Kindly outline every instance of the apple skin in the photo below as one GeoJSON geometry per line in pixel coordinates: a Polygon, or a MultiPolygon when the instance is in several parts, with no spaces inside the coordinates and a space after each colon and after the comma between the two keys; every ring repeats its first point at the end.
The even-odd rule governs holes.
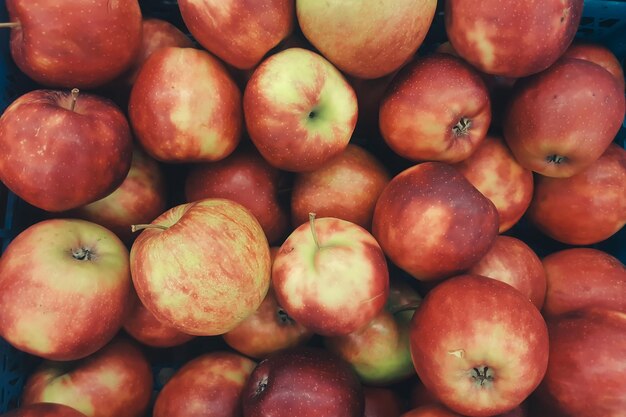
{"type": "Polygon", "coordinates": [[[327,217],[313,220],[302,225],[293,231],[281,246],[276,256],[272,269],[272,282],[278,303],[297,322],[318,334],[325,336],[346,335],[369,323],[384,307],[389,291],[389,274],[385,257],[379,245],[371,234],[356,224],[340,219],[327,217]]]}
{"type": "Polygon", "coordinates": [[[626,379],[621,365],[626,353],[626,313],[604,309],[584,309],[570,314],[561,316],[549,322],[550,342],[550,357],[547,372],[537,393],[539,398],[553,406],[556,411],[572,417],[594,417],[621,416],[626,408],[626,379]],[[601,387],[599,393],[589,387],[601,387]]]}
{"type": "Polygon", "coordinates": [[[379,110],[380,104],[390,84],[398,71],[395,71],[386,76],[374,79],[363,79],[352,77],[347,77],[348,81],[355,91],[357,97],[358,111],[358,116],[354,134],[355,137],[376,140],[380,137],[379,122],[379,110]]]}
{"type": "Polygon", "coordinates": [[[153,417],[200,417],[204,416],[219,417],[240,417],[242,413],[241,397],[244,386],[256,365],[252,360],[238,354],[224,351],[214,351],[202,355],[186,363],[165,385],[158,395],[154,406],[153,417]]]}
{"type": "Polygon", "coordinates": [[[1,417],[85,417],[84,414],[70,407],[61,404],[47,403],[37,403],[12,410],[1,415],[1,417]]]}
{"type": "Polygon", "coordinates": [[[296,9],[299,25],[306,38],[328,59],[343,72],[358,78],[370,79],[382,77],[391,73],[411,59],[424,40],[433,20],[437,4],[436,0],[395,0],[393,4],[374,0],[361,1],[357,4],[348,2],[322,2],[315,0],[296,0],[296,9]]]}
{"type": "Polygon", "coordinates": [[[29,0],[7,0],[6,5],[10,21],[18,21],[20,26],[12,29],[10,44],[12,57],[19,69],[32,79],[44,86],[72,88],[93,88],[112,80],[128,68],[138,53],[142,36],[141,11],[137,0],[121,0],[114,2],[106,0],[95,0],[88,2],[78,0],[33,2],[29,0]]]}
{"type": "Polygon", "coordinates": [[[581,59],[595,63],[603,67],[613,75],[619,84],[621,91],[624,91],[625,86],[624,73],[620,62],[610,49],[601,44],[582,42],[574,42],[565,52],[562,57],[581,59]]]}
{"type": "Polygon", "coordinates": [[[74,99],[69,91],[43,90],[33,90],[16,99],[4,112],[0,120],[0,145],[3,150],[0,160],[0,179],[5,185],[26,202],[43,210],[58,212],[78,207],[105,197],[120,185],[130,169],[132,154],[132,138],[127,119],[119,108],[109,100],[92,94],[80,94],[76,99],[74,111],[70,110],[74,99]]]}
{"type": "Polygon", "coordinates": [[[585,308],[600,307],[620,311],[626,313],[626,297],[624,297],[624,288],[626,284],[626,268],[618,259],[607,253],[596,249],[588,248],[571,248],[552,253],[542,259],[546,273],[547,283],[547,291],[542,313],[546,319],[551,319],[557,316],[585,308]]]}
{"type": "Polygon", "coordinates": [[[452,166],[438,162],[425,162],[409,168],[394,177],[380,196],[374,212],[372,231],[383,250],[393,263],[417,279],[423,281],[432,281],[457,274],[473,266],[487,253],[497,235],[498,227],[498,217],[496,207],[475,188],[452,166]]]}
{"type": "Polygon", "coordinates": [[[601,157],[581,172],[569,178],[552,178],[536,176],[534,196],[527,213],[528,217],[543,233],[560,242],[572,245],[589,245],[605,240],[621,229],[626,223],[626,150],[612,142],[601,157]]]}
{"type": "Polygon", "coordinates": [[[297,172],[310,171],[318,168],[345,149],[355,128],[357,117],[357,99],[354,91],[340,72],[329,62],[321,56],[311,51],[300,48],[290,48],[273,55],[262,62],[253,73],[244,91],[243,104],[246,126],[251,139],[263,157],[273,166],[283,170],[297,172]]]}
{"type": "Polygon", "coordinates": [[[469,269],[467,273],[485,276],[508,284],[515,288],[527,298],[540,310],[543,306],[546,293],[546,274],[542,262],[533,250],[523,241],[513,237],[498,235],[489,251],[479,262],[469,269]]]}
{"type": "Polygon", "coordinates": [[[439,161],[451,163],[459,162],[470,156],[480,144],[486,135],[491,119],[491,110],[488,90],[477,72],[461,59],[450,55],[437,53],[426,57],[417,59],[403,68],[393,80],[381,102],[379,116],[379,124],[382,135],[387,144],[399,155],[412,161],[439,161]]]}
{"type": "Polygon", "coordinates": [[[130,266],[132,279],[139,297],[145,307],[160,321],[186,334],[201,336],[209,336],[222,334],[233,328],[257,309],[267,293],[270,282],[270,254],[268,242],[259,223],[249,211],[239,204],[226,199],[204,199],[172,207],[152,222],[153,227],[145,228],[134,242],[130,254],[130,266]]]}
{"type": "Polygon", "coordinates": [[[473,153],[466,159],[454,165],[457,170],[484,195],[492,201],[498,210],[499,223],[499,233],[505,232],[518,222],[530,205],[533,194],[533,176],[532,171],[526,169],[519,164],[501,137],[488,135],[473,153]]]}
{"type": "Polygon", "coordinates": [[[401,415],[401,417],[464,417],[446,408],[440,404],[429,404],[411,410],[401,415]]]}
{"type": "Polygon", "coordinates": [[[94,353],[110,341],[120,329],[127,309],[131,285],[128,251],[122,242],[110,231],[96,224],[77,219],[48,219],[35,224],[22,231],[8,246],[0,259],[0,336],[17,348],[43,358],[62,361],[79,359],[94,353]]]}
{"type": "Polygon", "coordinates": [[[539,311],[527,298],[509,285],[489,278],[475,275],[461,275],[442,282],[428,293],[414,315],[411,325],[411,352],[416,372],[426,388],[443,404],[455,412],[474,417],[491,416],[509,411],[520,405],[537,387],[545,374],[548,360],[548,334],[546,325],[539,311]]]}
{"type": "Polygon", "coordinates": [[[178,4],[184,22],[196,40],[206,49],[234,67],[241,69],[249,69],[257,65],[266,54],[270,50],[291,34],[295,26],[295,6],[293,0],[224,0],[220,1],[206,0],[179,0],[178,4]]]}
{"type": "Polygon", "coordinates": [[[303,417],[362,417],[364,410],[364,397],[361,383],[348,364],[333,354],[323,349],[308,347],[300,347],[277,352],[257,365],[244,388],[242,397],[244,417],[258,417],[270,415],[274,417],[291,417],[295,415],[303,417]]]}
{"type": "Polygon", "coordinates": [[[94,354],[80,361],[72,362],[44,362],[27,378],[22,395],[22,405],[28,405],[41,402],[52,402],[67,405],[90,417],[117,417],[121,415],[129,417],[142,417],[148,408],[153,388],[152,372],[148,361],[143,352],[133,343],[124,339],[116,339],[94,354]]]}
{"type": "Polygon", "coordinates": [[[363,391],[365,402],[365,409],[363,417],[399,417],[404,409],[405,408],[400,397],[393,389],[385,388],[370,387],[364,386],[363,391]]]}
{"type": "Polygon", "coordinates": [[[544,70],[553,64],[563,54],[574,38],[582,16],[583,0],[536,0],[521,2],[507,3],[505,13],[502,2],[495,0],[477,2],[473,0],[450,0],[445,2],[445,27],[448,38],[459,55],[481,71],[490,74],[511,77],[524,77],[544,70]]]}
{"type": "Polygon", "coordinates": [[[192,166],[185,180],[185,195],[188,202],[194,201],[205,198],[225,198],[239,203],[251,211],[261,225],[270,243],[284,239],[290,226],[288,215],[278,200],[279,186],[282,175],[280,171],[268,164],[257,152],[238,150],[221,161],[199,164],[192,166]]]}
{"type": "Polygon", "coordinates": [[[546,70],[516,83],[503,122],[503,131],[504,137],[514,156],[522,166],[545,176],[554,177],[570,177],[583,170],[599,158],[613,140],[621,127],[625,112],[625,103],[624,92],[611,74],[600,66],[591,62],[572,58],[563,58],[546,70]]]}
{"type": "Polygon", "coordinates": [[[309,172],[296,174],[291,195],[291,212],[292,224],[300,225],[308,221],[309,212],[315,212],[318,217],[335,217],[352,222],[370,231],[374,209],[377,201],[384,188],[390,180],[390,176],[385,166],[376,159],[371,153],[356,145],[349,144],[343,152],[316,170],[309,172]]]}
{"type": "Polygon", "coordinates": [[[241,107],[241,92],[221,62],[205,51],[192,48],[166,47],[156,51],[144,62],[131,91],[129,102],[129,118],[137,138],[147,152],[156,159],[165,162],[203,162],[220,160],[232,153],[239,143],[243,127],[243,117],[241,107]]]}

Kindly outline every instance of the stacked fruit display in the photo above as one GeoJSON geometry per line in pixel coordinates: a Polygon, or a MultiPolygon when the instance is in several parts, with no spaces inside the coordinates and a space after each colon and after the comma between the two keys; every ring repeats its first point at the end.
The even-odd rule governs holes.
{"type": "Polygon", "coordinates": [[[18,405],[5,416],[304,417],[493,416],[620,417],[626,408],[626,266],[598,245],[621,232],[626,221],[626,150],[616,142],[626,111],[623,70],[617,57],[602,45],[574,41],[583,11],[583,0],[502,1],[368,0],[178,0],[181,22],[178,26],[145,13],[137,0],[6,1],[11,30],[10,50],[13,61],[37,86],[12,102],[0,117],[0,181],[39,215],[14,238],[0,258],[0,337],[17,349],[41,360],[28,376],[18,405]],[[178,363],[155,390],[155,359],[165,352],[178,363]],[[445,21],[445,40],[429,41],[438,12],[445,21]]]}

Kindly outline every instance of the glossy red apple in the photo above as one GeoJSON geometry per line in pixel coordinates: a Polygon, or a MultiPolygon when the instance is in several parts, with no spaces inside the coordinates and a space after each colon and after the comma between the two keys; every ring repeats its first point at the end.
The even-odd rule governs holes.
{"type": "Polygon", "coordinates": [[[601,66],[611,73],[618,82],[622,91],[624,90],[625,83],[624,78],[624,72],[619,60],[612,51],[602,44],[583,42],[575,42],[564,52],[563,57],[582,59],[595,63],[601,66]]]}
{"type": "Polygon", "coordinates": [[[399,417],[405,408],[403,402],[398,393],[389,388],[382,388],[370,387],[364,386],[363,390],[365,402],[365,409],[363,417],[399,417]]]}
{"type": "Polygon", "coordinates": [[[49,403],[37,403],[39,404],[34,404],[17,408],[2,414],[1,417],[85,417],[84,414],[70,407],[61,404],[49,403]]]}

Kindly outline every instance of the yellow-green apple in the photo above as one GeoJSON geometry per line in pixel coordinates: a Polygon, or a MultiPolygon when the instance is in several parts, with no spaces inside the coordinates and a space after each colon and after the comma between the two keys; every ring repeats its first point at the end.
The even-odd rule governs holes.
{"type": "Polygon", "coordinates": [[[552,253],[542,259],[546,274],[547,288],[545,303],[542,310],[543,315],[547,319],[588,307],[600,307],[620,311],[626,313],[626,297],[624,291],[626,287],[626,267],[615,257],[601,250],[590,248],[571,248],[552,253]]]}
{"type": "Polygon", "coordinates": [[[310,221],[303,224],[294,230],[281,246],[272,266],[272,283],[278,302],[294,320],[318,334],[326,336],[346,335],[369,323],[384,307],[389,291],[389,275],[384,254],[376,240],[368,231],[353,223],[340,219],[329,217],[315,219],[315,215],[311,214],[310,221]]]}
{"type": "Polygon", "coordinates": [[[485,276],[508,284],[518,290],[540,310],[543,306],[546,293],[546,272],[539,257],[526,243],[514,237],[498,235],[489,251],[479,262],[469,269],[468,273],[485,276]]]}
{"type": "Polygon", "coordinates": [[[578,42],[574,42],[565,52],[562,57],[581,59],[595,63],[603,67],[613,75],[617,81],[622,91],[623,91],[625,87],[624,72],[619,60],[610,49],[603,45],[598,43],[578,42]]]}
{"type": "Polygon", "coordinates": [[[468,64],[453,55],[437,53],[426,57],[417,59],[400,70],[390,85],[380,104],[379,119],[380,130],[385,141],[400,156],[415,161],[431,160],[452,163],[462,161],[472,154],[485,137],[491,120],[491,109],[489,93],[479,74],[468,64]]]}
{"type": "Polygon", "coordinates": [[[0,120],[0,146],[3,150],[0,159],[0,180],[17,195],[30,204],[44,210],[57,212],[66,210],[90,203],[106,196],[121,184],[130,169],[132,153],[132,139],[128,121],[120,109],[110,100],[91,94],[79,94],[78,89],[70,91],[33,90],[16,99],[4,112],[0,120]]]}
{"type": "Polygon", "coordinates": [[[283,417],[362,417],[364,410],[364,398],[361,383],[356,375],[347,363],[330,352],[319,348],[307,347],[298,347],[277,352],[258,364],[245,385],[242,397],[244,417],[260,417],[264,416],[283,417]]]}
{"type": "Polygon", "coordinates": [[[363,390],[365,405],[363,417],[399,417],[404,409],[404,403],[397,392],[390,388],[368,387],[364,385],[363,390]]]}
{"type": "Polygon", "coordinates": [[[530,220],[543,232],[554,239],[567,244],[576,245],[588,245],[605,240],[621,229],[626,223],[626,150],[612,142],[602,156],[581,172],[569,178],[552,178],[541,176],[535,177],[535,192],[527,213],[530,220]]]}
{"type": "Polygon", "coordinates": [[[614,77],[602,67],[592,62],[571,58],[563,58],[543,72],[518,81],[513,91],[504,117],[503,128],[504,137],[515,157],[522,166],[543,175],[553,177],[569,177],[581,171],[599,158],[613,140],[621,127],[625,112],[625,103],[624,92],[614,77]]]}
{"type": "Polygon", "coordinates": [[[489,416],[510,411],[521,404],[537,387],[545,374],[548,361],[548,333],[546,324],[537,308],[523,295],[509,285],[496,280],[476,275],[467,274],[451,278],[435,286],[426,296],[414,314],[411,326],[411,353],[418,376],[425,386],[445,406],[458,413],[472,417],[489,416]]]}
{"type": "Polygon", "coordinates": [[[375,205],[378,198],[391,178],[384,165],[377,160],[375,156],[363,148],[350,143],[343,152],[316,170],[297,174],[295,178],[291,194],[291,210],[292,224],[299,225],[307,222],[309,212],[315,212],[318,217],[335,217],[355,223],[366,229],[370,229],[375,205]]]}
{"type": "Polygon", "coordinates": [[[376,205],[372,226],[373,233],[385,253],[393,263],[417,279],[423,281],[429,281],[451,276],[470,268],[487,253],[497,235],[498,227],[498,215],[495,206],[475,188],[452,166],[439,162],[425,162],[409,168],[395,176],[385,188],[376,205]]]}
{"type": "Polygon", "coordinates": [[[367,0],[356,3],[338,1],[296,0],[296,9],[299,26],[306,37],[324,56],[342,71],[355,77],[370,79],[382,77],[393,72],[411,59],[424,40],[433,20],[437,4],[436,0],[367,0]]]}
{"type": "Polygon", "coordinates": [[[582,15],[583,0],[532,0],[521,2],[508,1],[504,3],[492,0],[477,2],[473,0],[447,0],[445,4],[445,27],[448,38],[459,55],[481,71],[490,74],[512,77],[522,77],[539,72],[549,67],[563,54],[574,38],[582,15]]]}
{"type": "Polygon", "coordinates": [[[453,411],[440,404],[435,403],[421,406],[408,411],[400,416],[402,417],[465,417],[453,411]]]}
{"type": "Polygon", "coordinates": [[[407,379],[416,374],[411,359],[409,336],[409,327],[414,311],[422,300],[419,295],[410,285],[398,280],[391,280],[389,294],[385,308],[368,323],[353,332],[346,335],[325,338],[326,347],[350,363],[363,383],[372,386],[387,386],[407,379]]]}
{"type": "Polygon", "coordinates": [[[85,415],[71,407],[60,404],[50,403],[37,403],[15,409],[2,414],[1,417],[85,417],[85,415]]]}
{"type": "Polygon", "coordinates": [[[153,382],[150,364],[142,351],[133,343],[124,339],[116,339],[97,352],[82,360],[71,362],[61,362],[45,361],[28,377],[23,390],[21,404],[26,405],[44,402],[49,402],[67,405],[83,413],[88,417],[142,417],[148,408],[153,388],[153,382]]]}
{"type": "Polygon", "coordinates": [[[77,219],[49,219],[34,224],[23,231],[10,243],[0,259],[0,335],[11,344],[21,350],[50,360],[70,360],[82,358],[96,352],[112,339],[121,327],[127,309],[131,285],[128,250],[114,233],[96,224],[77,219]]]}
{"type": "Polygon", "coordinates": [[[258,64],[265,55],[291,33],[295,26],[295,6],[293,0],[179,0],[178,4],[183,20],[193,36],[203,47],[229,64],[240,69],[249,69],[258,64]]]}
{"type": "Polygon", "coordinates": [[[137,138],[146,151],[157,160],[168,162],[195,162],[216,161],[224,158],[234,151],[239,142],[242,130],[241,92],[221,62],[205,51],[192,48],[166,47],[156,51],[144,62],[131,91],[129,102],[129,118],[137,138]]]}
{"type": "Polygon", "coordinates": [[[186,334],[205,336],[222,334],[233,328],[257,309],[267,293],[270,282],[270,256],[269,245],[260,224],[249,211],[239,204],[227,199],[203,199],[195,202],[178,205],[166,211],[150,224],[136,226],[136,230],[144,229],[131,246],[130,265],[132,279],[141,302],[160,321],[186,334]]]}
{"type": "Polygon", "coordinates": [[[270,243],[281,241],[285,238],[290,226],[287,212],[279,201],[279,186],[282,175],[280,171],[270,165],[256,152],[246,150],[242,151],[238,150],[221,161],[198,164],[191,167],[185,181],[185,195],[188,202],[194,201],[205,198],[225,198],[239,203],[252,212],[261,225],[270,243]]]}
{"type": "Polygon", "coordinates": [[[357,118],[357,99],[354,91],[340,72],[329,62],[317,53],[301,48],[290,48],[270,56],[257,67],[245,88],[243,99],[243,106],[246,125],[250,138],[261,154],[272,165],[282,170],[299,172],[317,169],[333,157],[341,153],[347,146],[355,127],[357,118]]]}
{"type": "Polygon", "coordinates": [[[114,232],[125,244],[131,244],[136,235],[131,230],[132,224],[149,223],[167,209],[167,194],[164,173],[159,163],[150,157],[137,146],[133,151],[130,169],[126,177],[120,186],[108,196],[89,204],[77,208],[66,214],[72,217],[81,218],[101,225],[114,232]]]}
{"type": "Polygon", "coordinates": [[[537,393],[542,402],[551,406],[558,412],[569,417],[620,417],[626,409],[626,380],[623,363],[626,356],[626,313],[604,309],[584,309],[576,312],[558,317],[548,322],[550,338],[550,352],[548,368],[545,376],[537,393]],[[595,391],[591,387],[601,387],[600,391],[595,391]]]}
{"type": "Polygon", "coordinates": [[[494,203],[498,211],[499,223],[499,232],[503,233],[516,224],[526,211],[532,199],[533,193],[533,175],[531,171],[521,166],[514,157],[502,138],[488,135],[471,156],[454,165],[469,182],[494,203]]]}
{"type": "Polygon", "coordinates": [[[202,355],[188,362],[173,375],[160,392],[156,399],[152,417],[200,417],[204,416],[219,417],[234,417],[241,416],[242,411],[241,396],[246,383],[256,365],[252,360],[236,353],[224,351],[215,351],[202,355]]]}
{"type": "Polygon", "coordinates": [[[40,84],[52,87],[79,88],[92,88],[103,84],[113,79],[129,67],[138,53],[142,37],[141,11],[137,0],[101,0],[85,1],[79,0],[34,2],[30,0],[7,0],[6,5],[9,15],[9,20],[15,24],[11,31],[10,47],[13,59],[21,71],[40,84]]]}

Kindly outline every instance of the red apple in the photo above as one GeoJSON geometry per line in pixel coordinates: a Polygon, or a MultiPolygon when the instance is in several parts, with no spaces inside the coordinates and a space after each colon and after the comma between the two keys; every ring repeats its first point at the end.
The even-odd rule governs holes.
{"type": "Polygon", "coordinates": [[[465,417],[446,408],[440,404],[429,404],[411,410],[401,415],[401,417],[465,417]]]}
{"type": "Polygon", "coordinates": [[[85,415],[78,411],[70,407],[61,404],[49,403],[37,403],[15,409],[1,415],[1,417],[85,417],[85,415]]]}
{"type": "Polygon", "coordinates": [[[469,416],[491,416],[509,411],[520,405],[536,388],[544,376],[548,360],[548,334],[545,322],[536,307],[522,294],[507,284],[478,275],[461,275],[442,282],[428,293],[414,315],[411,327],[411,353],[418,376],[425,386],[445,406],[458,413],[469,416]]]}
{"type": "Polygon", "coordinates": [[[220,160],[231,154],[238,144],[242,131],[241,92],[222,64],[207,52],[192,48],[166,47],[155,51],[143,64],[131,92],[129,103],[129,117],[138,140],[149,154],[159,160],[167,162],[199,162],[220,160]]]}
{"type": "Polygon", "coordinates": [[[378,117],[380,104],[390,84],[398,71],[396,71],[386,76],[374,79],[362,79],[351,77],[347,78],[354,90],[357,97],[358,111],[358,116],[354,134],[355,137],[377,140],[380,137],[378,117]]]}
{"type": "Polygon", "coordinates": [[[354,91],[342,75],[332,64],[316,53],[300,48],[291,48],[273,55],[262,62],[253,74],[246,87],[243,99],[245,120],[250,138],[261,154],[272,165],[283,170],[299,172],[317,169],[333,157],[341,153],[347,146],[355,127],[357,116],[357,101],[354,91]]]}
{"type": "Polygon", "coordinates": [[[262,362],[254,369],[244,388],[242,397],[244,417],[260,417],[264,416],[283,417],[362,417],[364,410],[364,397],[360,382],[348,364],[329,352],[318,348],[304,347],[279,351],[262,362]]]}
{"type": "Polygon", "coordinates": [[[497,211],[494,205],[475,188],[452,166],[437,162],[426,162],[407,169],[392,179],[381,195],[376,205],[373,220],[373,233],[383,249],[392,262],[419,280],[428,281],[454,275],[469,268],[479,261],[488,251],[497,235],[498,225],[497,211]]]}
{"type": "Polygon", "coordinates": [[[300,173],[296,176],[291,195],[291,216],[293,225],[300,225],[307,222],[309,212],[315,212],[318,217],[335,217],[355,223],[366,229],[370,229],[375,205],[378,198],[389,181],[390,177],[386,169],[371,153],[356,145],[349,145],[344,151],[318,169],[310,172],[300,173]]]}
{"type": "Polygon", "coordinates": [[[380,105],[379,123],[382,135],[388,145],[400,156],[414,161],[433,160],[453,163],[461,161],[470,156],[484,139],[491,120],[491,111],[489,94],[484,83],[476,71],[460,59],[448,54],[436,54],[423,58],[419,58],[402,69],[391,83],[380,105]]]}
{"type": "Polygon", "coordinates": [[[205,198],[225,198],[239,203],[251,211],[261,225],[270,243],[276,242],[283,239],[288,232],[289,220],[286,212],[278,201],[279,185],[281,177],[281,172],[267,163],[258,153],[238,150],[223,160],[216,162],[193,165],[186,178],[185,185],[186,200],[190,202],[205,198]]]}
{"type": "Polygon", "coordinates": [[[0,146],[3,150],[0,159],[0,180],[17,195],[30,204],[48,211],[63,211],[90,203],[106,196],[121,184],[128,172],[131,164],[132,148],[131,132],[127,121],[120,109],[109,100],[90,94],[78,94],[78,90],[69,91],[35,90],[22,95],[7,108],[0,119],[0,146]]]}
{"type": "Polygon", "coordinates": [[[542,261],[546,272],[547,284],[547,290],[545,302],[542,312],[545,318],[552,318],[556,316],[589,307],[599,307],[626,312],[626,298],[623,293],[626,286],[626,267],[616,258],[605,252],[590,248],[573,248],[555,252],[545,257],[542,261]]]}
{"type": "Polygon", "coordinates": [[[55,360],[72,360],[81,358],[96,352],[112,339],[121,327],[127,307],[131,285],[129,270],[128,251],[122,242],[110,231],[98,225],[81,220],[67,219],[49,219],[32,225],[19,234],[9,245],[0,259],[0,336],[18,349],[45,358],[55,360]]]}
{"type": "Polygon", "coordinates": [[[533,250],[525,243],[517,238],[506,236],[497,236],[490,250],[479,262],[469,269],[468,273],[485,276],[508,284],[519,291],[539,309],[543,306],[546,293],[546,274],[542,262],[533,250]]]}
{"type": "Polygon", "coordinates": [[[179,0],[178,4],[184,21],[195,39],[205,48],[226,62],[237,68],[246,69],[254,67],[266,54],[270,50],[291,33],[295,25],[294,0],[223,0],[218,2],[210,0],[179,0]]]}
{"type": "Polygon", "coordinates": [[[51,1],[7,0],[6,5],[9,15],[9,20],[18,24],[11,31],[11,54],[19,69],[40,84],[53,87],[80,88],[92,88],[103,84],[113,79],[129,67],[138,53],[142,36],[141,11],[137,0],[93,0],[88,2],[80,0],[51,1]]]}
{"type": "Polygon", "coordinates": [[[595,63],[603,67],[613,75],[617,81],[622,91],[624,91],[625,86],[624,73],[620,62],[610,49],[600,44],[583,42],[574,42],[564,53],[564,57],[581,59],[595,63]]]}
{"type": "Polygon", "coordinates": [[[389,278],[386,260],[380,247],[372,235],[360,226],[344,220],[329,217],[317,219],[312,215],[310,221],[295,229],[282,245],[276,256],[272,269],[272,282],[278,302],[293,319],[316,333],[326,336],[344,335],[354,331],[371,321],[384,307],[389,291],[389,278]]]}
{"type": "Polygon", "coordinates": [[[148,225],[139,226],[144,229],[133,244],[130,254],[130,266],[132,278],[139,297],[145,307],[160,321],[186,334],[206,336],[222,334],[233,328],[257,309],[267,293],[270,281],[270,256],[268,242],[259,223],[249,211],[239,204],[226,199],[206,199],[172,207],[148,225]]]}
{"type": "Polygon", "coordinates": [[[517,82],[504,118],[503,127],[504,137],[512,152],[521,165],[543,175],[553,177],[569,177],[583,170],[599,158],[613,140],[621,127],[625,112],[625,103],[624,92],[612,75],[600,66],[591,62],[572,58],[563,58],[545,71],[517,82]]]}
{"type": "Polygon", "coordinates": [[[434,404],[438,404],[439,402],[434,396],[432,392],[428,391],[428,390],[419,379],[416,378],[414,382],[410,386],[409,400],[409,404],[411,408],[417,408],[426,405],[434,404]]]}
{"type": "Polygon", "coordinates": [[[491,74],[513,77],[522,77],[539,72],[549,67],[563,54],[574,38],[582,15],[583,0],[552,0],[513,2],[508,2],[504,5],[498,0],[489,0],[477,2],[473,0],[446,0],[445,5],[445,27],[448,38],[459,55],[483,72],[491,74]]]}
{"type": "Polygon", "coordinates": [[[454,165],[465,177],[472,184],[484,195],[492,201],[498,210],[499,224],[499,232],[503,233],[516,224],[526,211],[532,199],[533,191],[533,175],[531,171],[526,169],[519,164],[501,138],[493,136],[487,136],[470,157],[461,162],[454,165]]]}
{"type": "Polygon", "coordinates": [[[626,380],[623,363],[626,353],[626,313],[602,309],[584,309],[569,315],[561,316],[549,323],[550,343],[550,354],[548,368],[538,392],[543,400],[565,415],[573,417],[602,417],[623,415],[626,405],[626,380]]]}
{"type": "Polygon", "coordinates": [[[88,417],[142,417],[148,408],[153,386],[152,372],[148,361],[142,352],[131,342],[121,339],[117,339],[93,355],[76,362],[44,362],[28,377],[22,395],[22,405],[28,405],[41,402],[51,402],[67,405],[83,413],[88,417]]]}
{"type": "Polygon", "coordinates": [[[437,4],[436,0],[396,0],[392,2],[383,2],[375,0],[367,0],[356,3],[336,1],[332,2],[323,2],[315,0],[296,0],[296,8],[299,26],[306,37],[321,53],[342,71],[355,77],[369,79],[382,77],[396,70],[410,59],[421,45],[433,21],[437,4]]]}
{"type": "Polygon", "coordinates": [[[365,403],[365,409],[363,417],[399,417],[405,407],[400,397],[393,389],[386,388],[364,387],[363,388],[365,403]]]}
{"type": "Polygon", "coordinates": [[[200,356],[186,363],[166,384],[158,395],[154,406],[153,417],[235,417],[242,415],[241,395],[245,385],[256,364],[251,360],[243,356],[231,352],[215,351],[200,356]]]}
{"type": "Polygon", "coordinates": [[[536,177],[534,197],[528,210],[528,217],[540,230],[554,239],[567,244],[578,245],[588,245],[605,240],[621,229],[626,223],[626,150],[615,144],[611,144],[600,158],[581,172],[569,178],[536,177]]]}

